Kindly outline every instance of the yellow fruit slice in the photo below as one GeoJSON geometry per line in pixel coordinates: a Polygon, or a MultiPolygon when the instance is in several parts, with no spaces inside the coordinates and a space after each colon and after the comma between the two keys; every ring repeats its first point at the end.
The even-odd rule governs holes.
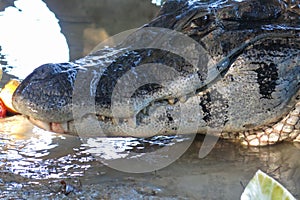
{"type": "Polygon", "coordinates": [[[2,79],[2,75],[3,71],[2,73],[2,68],[0,68],[0,82],[2,79]]]}
{"type": "Polygon", "coordinates": [[[242,192],[241,200],[296,200],[288,190],[286,189],[278,182],[260,170],[258,170],[255,175],[250,181],[246,187],[243,193],[242,192]]]}
{"type": "Polygon", "coordinates": [[[8,111],[12,112],[13,113],[17,113],[17,111],[13,108],[12,103],[12,96],[17,87],[19,86],[20,82],[18,80],[12,79],[7,83],[1,91],[0,93],[0,97],[5,105],[8,111]]]}

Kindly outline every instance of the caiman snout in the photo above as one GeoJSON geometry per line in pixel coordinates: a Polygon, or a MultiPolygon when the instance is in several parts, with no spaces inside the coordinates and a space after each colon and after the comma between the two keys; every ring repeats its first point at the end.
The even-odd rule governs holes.
{"type": "Polygon", "coordinates": [[[71,98],[72,94],[72,85],[76,76],[76,70],[71,63],[62,63],[60,64],[46,64],[41,66],[33,71],[29,76],[25,78],[17,89],[14,93],[13,98],[13,105],[15,109],[19,111],[23,114],[41,120],[49,122],[61,122],[68,121],[72,119],[72,114],[71,110],[72,100],[71,98]]]}

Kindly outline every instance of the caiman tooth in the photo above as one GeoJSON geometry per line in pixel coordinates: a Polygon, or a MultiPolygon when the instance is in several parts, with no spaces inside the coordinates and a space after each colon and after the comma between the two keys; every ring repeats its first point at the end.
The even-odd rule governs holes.
{"type": "Polygon", "coordinates": [[[131,117],[133,118],[128,118],[128,125],[132,128],[136,128],[136,117],[131,117]]]}
{"type": "Polygon", "coordinates": [[[142,109],[142,113],[145,115],[147,115],[147,108],[143,108],[145,109],[142,109]]]}
{"type": "Polygon", "coordinates": [[[201,91],[202,92],[197,93],[197,96],[203,96],[205,93],[201,91]]]}
{"type": "Polygon", "coordinates": [[[118,125],[119,123],[119,118],[112,118],[112,124],[114,125],[118,125]]]}
{"type": "Polygon", "coordinates": [[[187,100],[187,96],[183,96],[179,98],[179,100],[181,103],[185,103],[187,100]]]}
{"type": "Polygon", "coordinates": [[[98,119],[102,120],[100,121],[105,121],[105,116],[101,115],[97,117],[99,118],[98,119]]]}
{"type": "Polygon", "coordinates": [[[175,99],[174,98],[172,99],[168,99],[168,103],[171,105],[174,105],[175,103],[175,99]]]}

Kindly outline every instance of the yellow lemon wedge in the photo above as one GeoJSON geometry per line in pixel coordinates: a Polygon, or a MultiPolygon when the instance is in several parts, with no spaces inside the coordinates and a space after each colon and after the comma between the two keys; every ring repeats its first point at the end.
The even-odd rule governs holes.
{"type": "Polygon", "coordinates": [[[0,98],[6,106],[7,110],[13,113],[17,113],[17,111],[13,108],[12,103],[12,96],[17,87],[19,86],[20,82],[17,80],[13,79],[9,81],[0,92],[0,98]]]}
{"type": "Polygon", "coordinates": [[[288,190],[284,188],[281,184],[260,170],[258,170],[255,175],[250,181],[246,187],[243,193],[242,192],[241,200],[296,200],[288,190]]]}

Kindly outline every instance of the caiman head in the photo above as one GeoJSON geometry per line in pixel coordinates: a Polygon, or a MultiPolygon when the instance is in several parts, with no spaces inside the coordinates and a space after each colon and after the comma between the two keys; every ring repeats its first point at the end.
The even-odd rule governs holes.
{"type": "Polygon", "coordinates": [[[187,44],[180,39],[164,37],[163,31],[149,39],[146,33],[140,34],[134,33],[115,47],[102,49],[73,62],[54,64],[46,64],[33,71],[20,85],[13,96],[13,104],[16,110],[32,119],[46,122],[54,132],[53,124],[60,125],[62,132],[77,132],[75,124],[84,124],[87,132],[96,131],[88,126],[90,120],[97,121],[107,135],[124,135],[145,136],[152,134],[150,129],[155,128],[157,134],[189,133],[193,131],[204,133],[209,127],[212,132],[233,137],[246,138],[247,144],[258,145],[273,143],[287,138],[294,139],[299,135],[298,123],[300,108],[299,102],[300,60],[300,15],[299,1],[267,0],[226,0],[211,1],[189,0],[169,0],[163,6],[157,17],[137,31],[145,30],[150,32],[152,28],[171,30],[193,41],[187,44]],[[158,48],[152,43],[180,46],[180,51],[197,60],[196,64],[173,51],[158,48]],[[153,82],[142,85],[130,91],[132,79],[147,80],[154,72],[153,82]],[[133,43],[149,40],[149,48],[132,49],[133,43]],[[151,64],[145,69],[148,73],[138,72],[139,66],[151,64]],[[170,75],[158,67],[170,70],[170,75]],[[114,101],[118,105],[114,112],[113,105],[114,101]],[[153,70],[149,76],[149,69],[153,70]],[[78,114],[78,109],[83,114],[78,114]],[[251,142],[254,137],[256,142],[251,142]],[[189,128],[197,126],[193,130],[189,128]]]}

